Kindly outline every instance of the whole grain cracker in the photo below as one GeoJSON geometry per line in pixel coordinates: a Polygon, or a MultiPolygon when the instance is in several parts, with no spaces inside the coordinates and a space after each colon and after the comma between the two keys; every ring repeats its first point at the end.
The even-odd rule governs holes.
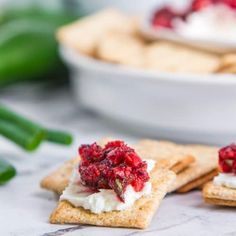
{"type": "Polygon", "coordinates": [[[195,188],[202,189],[204,185],[204,184],[212,180],[218,173],[218,169],[215,169],[205,175],[202,176],[192,181],[191,181],[185,185],[181,187],[178,189],[177,190],[178,193],[185,193],[191,191],[193,189],[197,189],[195,188]]]}
{"type": "Polygon", "coordinates": [[[190,156],[186,155],[184,159],[180,161],[169,169],[171,170],[177,174],[179,173],[188,167],[191,163],[195,162],[195,158],[192,156],[190,156]]]}
{"type": "Polygon", "coordinates": [[[62,192],[68,184],[70,176],[75,165],[79,162],[79,158],[75,158],[66,162],[56,170],[54,171],[44,178],[42,180],[40,183],[40,186],[45,189],[52,191],[58,194],[61,194],[62,192]]]}
{"type": "Polygon", "coordinates": [[[210,182],[206,184],[203,189],[203,197],[206,202],[212,204],[219,205],[232,206],[236,207],[236,190],[234,189],[229,188],[221,186],[216,185],[212,182],[210,182]]]}
{"type": "Polygon", "coordinates": [[[143,62],[144,48],[144,42],[138,37],[134,35],[115,32],[109,33],[104,35],[97,45],[96,56],[101,59],[109,62],[116,63],[129,66],[138,67],[143,67],[144,61],[143,62]]]}
{"type": "Polygon", "coordinates": [[[171,42],[158,41],[150,44],[146,49],[145,58],[146,63],[146,68],[160,71],[164,72],[185,73],[196,73],[201,74],[212,73],[216,71],[219,67],[220,63],[220,59],[218,55],[191,48],[183,45],[179,45],[171,42]]]}
{"type": "Polygon", "coordinates": [[[138,142],[134,147],[137,153],[144,159],[151,159],[156,160],[160,167],[169,169],[177,173],[181,172],[183,170],[187,167],[192,163],[194,163],[195,159],[192,155],[183,150],[182,146],[168,141],[162,141],[143,139],[138,142]]]}
{"type": "Polygon", "coordinates": [[[175,182],[171,187],[169,191],[172,192],[178,190],[182,191],[186,190],[190,191],[191,190],[199,187],[210,180],[216,175],[216,171],[218,167],[218,147],[209,146],[201,145],[183,145],[184,149],[187,153],[191,153],[195,158],[196,162],[192,164],[187,168],[178,174],[175,182]]]}
{"type": "Polygon", "coordinates": [[[95,14],[87,16],[75,22],[62,27],[58,30],[57,34],[57,38],[62,44],[75,49],[84,54],[91,55],[93,56],[99,40],[108,32],[113,31],[118,32],[133,33],[137,33],[138,28],[137,19],[136,17],[131,17],[124,14],[118,10],[110,8],[101,11],[95,14]]]}
{"type": "Polygon", "coordinates": [[[152,218],[159,206],[162,200],[166,194],[168,190],[168,188],[175,179],[175,174],[171,171],[159,169],[157,164],[154,169],[151,173],[152,193],[148,196],[144,196],[135,202],[131,208],[121,211],[106,212],[99,214],[95,214],[90,211],[85,209],[81,207],[75,207],[66,201],[60,201],[57,207],[51,215],[50,219],[50,223],[59,224],[69,223],[72,224],[87,224],[101,226],[117,227],[138,228],[142,229],[147,227],[150,223],[152,218]]]}
{"type": "Polygon", "coordinates": [[[225,200],[214,198],[216,199],[212,198],[204,198],[204,201],[209,204],[224,206],[232,207],[236,207],[236,201],[229,200],[225,200]]]}

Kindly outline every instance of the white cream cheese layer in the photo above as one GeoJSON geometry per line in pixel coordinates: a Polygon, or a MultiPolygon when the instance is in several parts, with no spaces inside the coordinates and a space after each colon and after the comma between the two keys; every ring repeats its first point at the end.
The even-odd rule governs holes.
{"type": "Polygon", "coordinates": [[[236,189],[236,175],[229,173],[219,173],[219,175],[214,178],[213,182],[215,185],[222,186],[230,188],[236,189]]]}
{"type": "MultiPolygon", "coordinates": [[[[143,196],[151,194],[152,186],[150,182],[146,182],[142,191],[136,192],[130,184],[127,188],[124,194],[125,202],[121,202],[117,197],[116,193],[112,190],[108,189],[100,189],[99,192],[93,193],[89,192],[87,188],[80,183],[80,178],[79,174],[77,170],[75,170],[72,175],[68,186],[63,192],[59,200],[67,200],[72,204],[77,207],[82,207],[89,210],[94,213],[98,214],[102,212],[107,212],[115,210],[124,210],[131,207],[134,203],[137,200],[143,196]]],[[[151,160],[145,160],[147,163],[147,170],[149,174],[155,165],[155,161],[151,160]]]]}
{"type": "Polygon", "coordinates": [[[213,5],[202,10],[191,13],[187,18],[186,21],[177,20],[174,22],[176,30],[179,34],[185,37],[189,38],[205,40],[219,40],[223,42],[236,42],[236,16],[235,12],[227,6],[221,4],[218,5],[213,5]]]}

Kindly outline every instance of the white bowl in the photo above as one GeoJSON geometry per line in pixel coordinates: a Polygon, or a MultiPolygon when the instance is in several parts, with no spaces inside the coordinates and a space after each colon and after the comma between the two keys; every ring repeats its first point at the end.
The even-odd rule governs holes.
{"type": "Polygon", "coordinates": [[[134,69],[123,66],[115,65],[103,62],[87,57],[81,55],[71,49],[61,47],[61,54],[64,60],[68,65],[71,71],[72,86],[78,102],[83,106],[121,123],[130,129],[133,129],[146,135],[160,138],[170,138],[176,140],[187,142],[216,143],[223,144],[230,142],[236,141],[236,75],[195,75],[163,73],[134,69]]]}

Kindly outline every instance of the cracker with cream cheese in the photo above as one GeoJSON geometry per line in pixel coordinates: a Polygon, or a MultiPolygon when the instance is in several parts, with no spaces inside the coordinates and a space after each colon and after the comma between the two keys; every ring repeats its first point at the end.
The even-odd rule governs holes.
{"type": "Polygon", "coordinates": [[[220,205],[225,206],[236,207],[236,189],[229,188],[222,186],[215,185],[213,182],[210,182],[204,186],[203,191],[203,197],[206,203],[212,204],[215,205],[220,205]]]}
{"type": "Polygon", "coordinates": [[[169,187],[173,182],[175,178],[174,172],[168,170],[160,169],[157,164],[156,164],[150,175],[150,180],[152,184],[152,191],[150,195],[144,196],[137,200],[131,208],[125,210],[119,211],[104,212],[99,214],[92,213],[92,212],[81,207],[75,207],[66,200],[60,201],[58,205],[51,215],[50,218],[50,223],[57,224],[63,224],[67,223],[72,224],[87,224],[101,226],[117,227],[138,228],[143,229],[147,227],[150,223],[152,219],[162,200],[168,191],[169,187]]]}

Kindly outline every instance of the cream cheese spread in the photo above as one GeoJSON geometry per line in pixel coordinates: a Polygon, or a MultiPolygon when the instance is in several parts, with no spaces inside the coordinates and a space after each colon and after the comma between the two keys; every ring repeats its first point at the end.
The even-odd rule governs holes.
{"type": "Polygon", "coordinates": [[[216,4],[218,5],[213,5],[204,9],[203,10],[191,13],[187,18],[186,21],[178,20],[174,22],[175,29],[178,34],[188,38],[203,40],[214,41],[220,41],[224,42],[235,43],[236,39],[236,15],[235,11],[231,10],[229,7],[222,4],[216,4]]]}
{"type": "MultiPolygon", "coordinates": [[[[99,192],[94,193],[89,191],[88,188],[82,185],[80,180],[80,176],[77,168],[73,173],[70,180],[68,187],[64,190],[62,196],[61,194],[60,200],[67,200],[72,204],[77,207],[82,207],[89,210],[94,213],[98,214],[103,212],[107,212],[115,210],[121,211],[131,207],[134,203],[137,200],[143,196],[151,194],[152,186],[150,182],[146,182],[142,191],[136,192],[131,185],[128,185],[124,194],[125,201],[121,202],[117,197],[116,193],[111,189],[99,189],[99,192]]],[[[147,163],[147,170],[149,174],[155,165],[155,161],[151,160],[145,160],[147,163]]]]}
{"type": "Polygon", "coordinates": [[[236,175],[229,173],[219,173],[219,175],[215,177],[213,181],[215,185],[222,186],[230,188],[236,189],[236,175]]]}

